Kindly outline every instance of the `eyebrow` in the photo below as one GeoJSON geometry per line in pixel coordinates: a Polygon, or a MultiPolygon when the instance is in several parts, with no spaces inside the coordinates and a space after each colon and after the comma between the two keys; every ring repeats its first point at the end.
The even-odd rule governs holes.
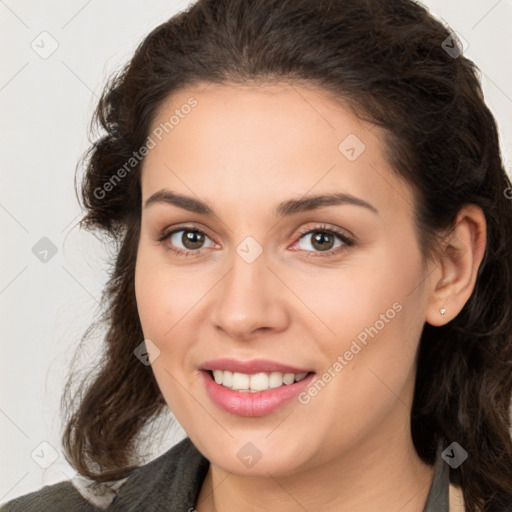
{"type": "MultiPolygon", "coordinates": [[[[298,199],[293,199],[287,200],[279,204],[274,210],[274,217],[281,218],[303,212],[310,211],[330,206],[343,205],[350,205],[362,207],[378,215],[378,210],[372,205],[364,200],[349,194],[343,193],[331,193],[305,197],[298,199]]],[[[195,198],[175,193],[167,189],[163,189],[153,194],[145,201],[144,208],[156,203],[170,204],[194,213],[209,216],[214,216],[215,212],[207,203],[195,198]]]]}

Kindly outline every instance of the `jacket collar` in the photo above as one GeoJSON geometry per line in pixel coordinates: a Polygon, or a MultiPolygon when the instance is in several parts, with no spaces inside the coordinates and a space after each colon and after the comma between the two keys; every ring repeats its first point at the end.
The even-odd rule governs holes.
{"type": "Polygon", "coordinates": [[[197,449],[187,437],[159,457],[135,470],[121,487],[110,506],[105,509],[106,512],[139,512],[143,510],[159,511],[168,510],[175,512],[188,512],[194,508],[209,467],[210,463],[197,449]]]}

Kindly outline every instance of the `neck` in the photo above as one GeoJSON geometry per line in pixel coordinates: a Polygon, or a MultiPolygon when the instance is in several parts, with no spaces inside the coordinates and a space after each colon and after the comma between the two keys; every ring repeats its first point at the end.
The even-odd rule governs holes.
{"type": "Polygon", "coordinates": [[[434,476],[434,467],[426,464],[419,458],[414,448],[409,432],[396,432],[390,436],[386,429],[380,429],[381,434],[360,442],[351,449],[322,465],[291,474],[265,477],[251,477],[235,475],[211,464],[203,484],[196,508],[198,512],[231,512],[242,510],[250,504],[253,511],[267,511],[296,512],[303,509],[312,512],[366,512],[373,509],[382,512],[423,512],[434,476]]]}

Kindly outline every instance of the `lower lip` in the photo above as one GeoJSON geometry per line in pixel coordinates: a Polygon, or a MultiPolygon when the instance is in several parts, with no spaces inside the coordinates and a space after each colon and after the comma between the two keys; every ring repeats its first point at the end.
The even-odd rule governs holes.
{"type": "Polygon", "coordinates": [[[313,372],[300,381],[290,385],[282,385],[281,387],[255,393],[234,391],[216,383],[208,371],[201,370],[201,375],[204,380],[207,392],[214,403],[227,412],[240,416],[246,416],[253,417],[266,415],[278,409],[290,401],[309,386],[315,376],[313,372]]]}

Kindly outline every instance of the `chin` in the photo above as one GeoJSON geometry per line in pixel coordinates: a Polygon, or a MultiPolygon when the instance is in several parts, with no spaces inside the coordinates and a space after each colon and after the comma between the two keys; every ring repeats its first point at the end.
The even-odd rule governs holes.
{"type": "Polygon", "coordinates": [[[291,475],[307,462],[309,458],[302,438],[293,444],[288,440],[276,436],[274,440],[265,439],[269,432],[259,435],[247,435],[228,439],[223,443],[217,443],[213,446],[208,446],[209,438],[206,444],[200,444],[207,449],[201,451],[210,462],[228,472],[240,476],[266,477],[270,474],[275,477],[291,475]]]}

